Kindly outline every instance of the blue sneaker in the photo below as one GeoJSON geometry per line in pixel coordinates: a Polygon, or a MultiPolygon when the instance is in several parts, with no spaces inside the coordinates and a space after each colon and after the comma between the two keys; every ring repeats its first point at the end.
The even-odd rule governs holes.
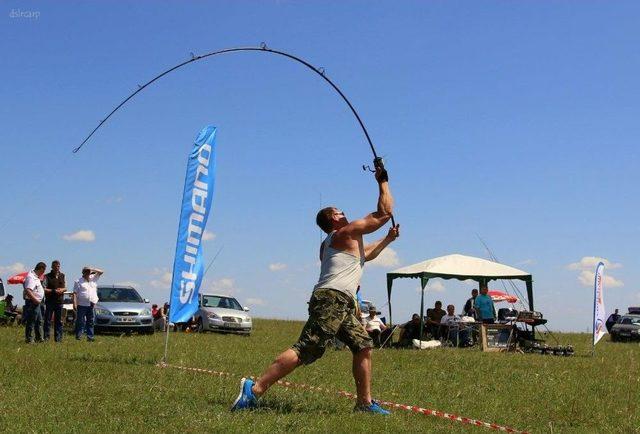
{"type": "Polygon", "coordinates": [[[379,405],[376,401],[372,400],[371,404],[367,405],[356,405],[354,408],[354,412],[360,412],[385,415],[390,415],[391,413],[390,411],[386,410],[379,405]]]}
{"type": "Polygon", "coordinates": [[[257,398],[252,391],[252,386],[254,385],[254,381],[248,378],[242,378],[240,392],[238,396],[231,407],[231,411],[241,410],[248,409],[253,409],[257,408],[258,403],[257,398]]]}

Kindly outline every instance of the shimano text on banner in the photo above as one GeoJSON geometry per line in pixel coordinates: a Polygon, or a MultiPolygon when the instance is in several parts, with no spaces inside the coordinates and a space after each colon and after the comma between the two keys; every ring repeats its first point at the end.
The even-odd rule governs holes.
{"type": "Polygon", "coordinates": [[[206,126],[198,135],[188,159],[178,232],[172,279],[169,321],[174,323],[187,322],[198,309],[198,294],[203,274],[202,239],[213,199],[215,172],[216,127],[206,126]]]}
{"type": "Polygon", "coordinates": [[[599,262],[596,268],[595,274],[594,291],[594,304],[593,327],[593,345],[595,345],[606,332],[605,325],[605,309],[603,299],[604,262],[599,262]]]}

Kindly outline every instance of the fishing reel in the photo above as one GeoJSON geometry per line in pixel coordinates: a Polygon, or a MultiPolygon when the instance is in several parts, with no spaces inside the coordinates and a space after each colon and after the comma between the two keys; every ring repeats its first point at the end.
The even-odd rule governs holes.
{"type": "Polygon", "coordinates": [[[368,165],[362,165],[363,170],[365,171],[376,172],[376,169],[381,169],[381,176],[380,180],[388,182],[388,174],[384,166],[384,160],[380,157],[375,157],[373,161],[374,169],[373,169],[368,165]]]}
{"type": "MultiPolygon", "coordinates": [[[[368,165],[361,165],[364,171],[376,172],[376,169],[381,169],[380,181],[384,182],[388,182],[388,174],[384,166],[384,160],[380,157],[376,156],[373,161],[374,169],[373,169],[368,165]]],[[[391,221],[394,228],[396,225],[395,220],[393,215],[391,215],[391,221]]]]}

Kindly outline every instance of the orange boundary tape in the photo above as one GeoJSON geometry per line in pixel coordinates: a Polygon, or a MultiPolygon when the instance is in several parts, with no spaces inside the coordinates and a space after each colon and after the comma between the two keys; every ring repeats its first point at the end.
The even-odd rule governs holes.
{"type": "MultiPolygon", "coordinates": [[[[518,434],[530,434],[526,431],[523,431],[508,427],[495,424],[440,411],[388,401],[378,400],[379,404],[390,407],[420,414],[437,417],[465,424],[488,428],[504,432],[518,434]]],[[[352,399],[356,399],[356,395],[350,392],[344,391],[336,391],[321,387],[298,383],[294,383],[286,380],[280,380],[276,383],[286,388],[296,388],[331,394],[335,394],[352,399]]],[[[173,368],[188,371],[203,373],[225,377],[239,377],[231,373],[206,369],[159,363],[157,366],[164,368],[173,368]]]]}

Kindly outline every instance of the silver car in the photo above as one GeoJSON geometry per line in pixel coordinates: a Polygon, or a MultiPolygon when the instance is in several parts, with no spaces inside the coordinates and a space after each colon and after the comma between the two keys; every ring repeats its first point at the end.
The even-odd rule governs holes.
{"type": "Polygon", "coordinates": [[[229,296],[216,294],[200,294],[199,301],[199,309],[196,313],[195,318],[199,332],[209,331],[228,332],[249,335],[252,330],[252,320],[248,313],[249,309],[240,305],[240,303],[234,298],[229,296]]]}
{"type": "Polygon", "coordinates": [[[98,286],[98,296],[99,300],[95,308],[95,325],[96,331],[107,332],[140,332],[150,334],[154,334],[153,318],[150,309],[148,305],[149,301],[142,298],[134,288],[129,286],[98,286]]]}

